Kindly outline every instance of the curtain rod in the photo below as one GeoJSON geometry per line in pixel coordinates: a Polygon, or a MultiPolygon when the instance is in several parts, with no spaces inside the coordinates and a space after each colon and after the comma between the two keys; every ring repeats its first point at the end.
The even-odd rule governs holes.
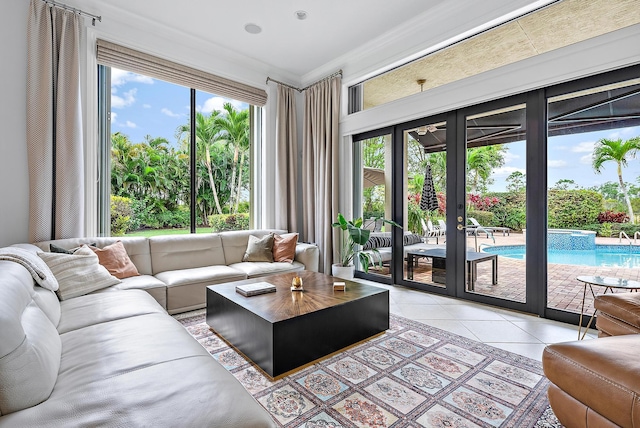
{"type": "Polygon", "coordinates": [[[46,4],[50,5],[51,7],[55,7],[70,11],[79,15],[88,17],[92,19],[92,25],[95,26],[95,21],[97,20],[101,22],[102,18],[101,16],[96,15],[82,11],[82,10],[71,7],[65,4],[59,3],[53,0],[42,0],[46,4]]]}
{"type": "Polygon", "coordinates": [[[297,90],[299,93],[308,89],[312,86],[323,81],[334,77],[339,75],[342,76],[342,70],[340,70],[319,80],[310,85],[307,86],[303,88],[298,88],[280,81],[267,77],[266,82],[267,84],[271,81],[292,89],[297,90]]]}

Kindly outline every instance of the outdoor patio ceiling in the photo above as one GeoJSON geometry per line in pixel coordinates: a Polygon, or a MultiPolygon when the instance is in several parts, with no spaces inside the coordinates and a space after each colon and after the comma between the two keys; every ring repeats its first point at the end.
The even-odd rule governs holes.
{"type": "MultiPolygon", "coordinates": [[[[550,137],[640,125],[640,116],[637,109],[640,104],[640,78],[635,80],[572,94],[551,98],[548,105],[548,133],[550,137]]],[[[483,115],[467,118],[467,139],[468,147],[475,147],[521,141],[525,139],[526,127],[523,104],[494,112],[489,115],[483,115]]],[[[409,133],[414,139],[423,145],[427,153],[442,151],[446,149],[446,123],[439,123],[427,129],[426,135],[419,135],[416,129],[409,133]]]]}
{"type": "Polygon", "coordinates": [[[637,0],[563,0],[537,11],[484,32],[403,66],[367,80],[363,84],[363,108],[367,109],[420,92],[421,86],[415,83],[420,79],[425,79],[422,89],[426,90],[452,82],[585,40],[635,24],[640,23],[640,8],[637,0]]]}

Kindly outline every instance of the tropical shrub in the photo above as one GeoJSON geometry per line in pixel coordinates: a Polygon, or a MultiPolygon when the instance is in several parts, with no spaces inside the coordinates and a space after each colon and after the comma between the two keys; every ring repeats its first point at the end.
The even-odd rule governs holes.
{"type": "Polygon", "coordinates": [[[500,199],[495,196],[486,196],[482,197],[481,195],[473,194],[468,194],[468,202],[470,206],[476,210],[481,211],[488,211],[494,206],[500,203],[500,199]]]}
{"type": "Polygon", "coordinates": [[[436,194],[438,201],[438,214],[442,216],[444,216],[446,212],[446,195],[443,193],[438,193],[436,194]]]}
{"type": "Polygon", "coordinates": [[[610,237],[612,233],[612,223],[608,222],[603,222],[598,232],[599,236],[606,237],[610,237]]]}
{"type": "Polygon", "coordinates": [[[249,214],[245,213],[239,213],[237,214],[222,214],[210,215],[208,218],[209,225],[211,225],[213,232],[218,232],[236,230],[249,230],[249,214]]]}
{"type": "Polygon", "coordinates": [[[494,214],[492,223],[487,223],[486,226],[491,226],[508,227],[514,230],[520,230],[526,227],[526,196],[524,192],[508,192],[504,193],[493,193],[485,195],[491,199],[496,198],[499,202],[488,209],[494,214]]]}
{"type": "Polygon", "coordinates": [[[597,219],[599,223],[624,223],[629,221],[629,217],[626,213],[622,212],[605,211],[598,214],[597,219]]]}
{"type": "Polygon", "coordinates": [[[588,224],[597,223],[598,215],[602,210],[603,199],[601,194],[592,190],[578,189],[580,190],[550,190],[548,194],[548,228],[581,228],[588,224]]]}
{"type": "Polygon", "coordinates": [[[132,212],[132,202],[130,198],[120,196],[110,195],[110,228],[112,236],[122,236],[129,230],[132,212]]]}

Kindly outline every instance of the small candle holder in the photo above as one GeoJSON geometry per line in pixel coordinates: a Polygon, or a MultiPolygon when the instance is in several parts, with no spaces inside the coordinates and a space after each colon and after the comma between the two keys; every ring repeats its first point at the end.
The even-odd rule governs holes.
{"type": "Polygon", "coordinates": [[[303,282],[302,278],[298,275],[297,274],[293,277],[292,282],[291,290],[294,291],[303,291],[303,282]]]}

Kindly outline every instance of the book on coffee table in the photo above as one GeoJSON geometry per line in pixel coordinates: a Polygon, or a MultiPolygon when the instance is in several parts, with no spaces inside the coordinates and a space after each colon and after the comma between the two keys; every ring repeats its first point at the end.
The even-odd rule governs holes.
{"type": "Polygon", "coordinates": [[[259,282],[259,283],[240,285],[236,286],[236,291],[242,295],[247,297],[272,292],[276,292],[276,288],[274,285],[264,282],[259,282]]]}

